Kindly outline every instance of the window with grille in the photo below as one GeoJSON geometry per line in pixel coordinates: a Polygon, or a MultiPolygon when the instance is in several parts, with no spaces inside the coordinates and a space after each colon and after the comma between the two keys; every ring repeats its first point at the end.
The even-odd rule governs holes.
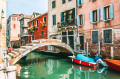
{"type": "Polygon", "coordinates": [[[103,30],[103,42],[106,43],[112,43],[112,29],[106,29],[108,30],[103,30]]]}
{"type": "Polygon", "coordinates": [[[92,31],[92,43],[98,43],[98,40],[99,36],[98,35],[98,31],[92,31]]]}

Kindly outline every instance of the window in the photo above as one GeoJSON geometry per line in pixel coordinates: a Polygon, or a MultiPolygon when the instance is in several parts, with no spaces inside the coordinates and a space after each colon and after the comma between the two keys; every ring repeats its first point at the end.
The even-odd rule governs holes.
{"type": "Polygon", "coordinates": [[[109,20],[113,19],[113,4],[111,4],[107,6],[101,8],[101,20],[106,21],[104,20],[109,20]]]}
{"type": "Polygon", "coordinates": [[[46,17],[45,15],[44,19],[45,25],[46,23],[46,17]]]}
{"type": "Polygon", "coordinates": [[[97,22],[97,10],[96,10],[94,11],[93,12],[93,22],[97,22]]]}
{"type": "Polygon", "coordinates": [[[31,26],[34,26],[34,22],[33,23],[32,21],[31,26]]]}
{"type": "Polygon", "coordinates": [[[43,30],[42,32],[42,38],[43,36],[43,30]]]}
{"type": "Polygon", "coordinates": [[[70,10],[66,10],[65,12],[61,12],[61,24],[65,24],[65,23],[69,24],[73,23],[71,24],[75,24],[75,8],[74,8],[70,10]]]}
{"type": "Polygon", "coordinates": [[[66,3],[66,0],[62,0],[62,4],[66,3]]]}
{"type": "Polygon", "coordinates": [[[56,15],[51,16],[53,17],[53,25],[56,25],[56,15]]]}
{"type": "Polygon", "coordinates": [[[81,6],[83,4],[83,0],[78,0],[78,6],[81,6]]]}
{"type": "Polygon", "coordinates": [[[68,2],[71,1],[73,0],[68,0],[68,2]]]}
{"type": "Polygon", "coordinates": [[[77,18],[77,24],[78,26],[83,25],[84,25],[84,14],[80,15],[78,15],[77,18]]]}
{"type": "Polygon", "coordinates": [[[38,28],[38,20],[36,21],[37,23],[36,22],[37,26],[38,28]]]}
{"type": "Polygon", "coordinates": [[[55,8],[56,5],[54,0],[52,3],[52,8],[55,8]]]}
{"type": "Polygon", "coordinates": [[[13,26],[14,30],[16,28],[16,24],[14,24],[13,26]]]}
{"type": "Polygon", "coordinates": [[[112,29],[106,29],[108,30],[103,30],[103,42],[106,43],[112,43],[112,29]]]}
{"type": "Polygon", "coordinates": [[[90,22],[93,23],[99,22],[99,9],[97,9],[90,12],[90,22]]]}
{"type": "Polygon", "coordinates": [[[98,43],[98,37],[99,39],[98,35],[98,31],[92,31],[92,40],[91,38],[93,44],[94,43],[98,43]]]}
{"type": "Polygon", "coordinates": [[[16,20],[13,16],[12,20],[15,21],[16,20]]]}
{"type": "Polygon", "coordinates": [[[110,19],[110,6],[106,6],[108,7],[105,7],[105,20],[110,19]]]}

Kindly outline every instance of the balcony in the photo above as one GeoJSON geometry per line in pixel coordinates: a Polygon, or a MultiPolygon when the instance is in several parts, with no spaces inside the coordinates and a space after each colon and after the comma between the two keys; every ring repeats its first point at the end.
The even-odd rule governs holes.
{"type": "Polygon", "coordinates": [[[64,22],[59,23],[61,22],[58,22],[57,24],[58,28],[65,28],[72,27],[76,26],[76,19],[71,19],[64,22]]]}

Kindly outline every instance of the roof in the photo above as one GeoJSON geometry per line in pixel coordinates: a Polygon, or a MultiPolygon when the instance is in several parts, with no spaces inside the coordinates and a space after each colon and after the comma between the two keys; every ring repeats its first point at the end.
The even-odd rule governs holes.
{"type": "Polygon", "coordinates": [[[42,14],[35,18],[34,18],[27,23],[34,21],[32,20],[35,20],[41,17],[46,14],[48,14],[48,12],[47,12],[43,14],[42,14]]]}

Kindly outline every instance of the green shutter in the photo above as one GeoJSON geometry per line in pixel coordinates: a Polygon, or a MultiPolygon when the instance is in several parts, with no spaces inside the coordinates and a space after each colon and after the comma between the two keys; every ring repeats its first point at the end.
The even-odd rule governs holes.
{"type": "Polygon", "coordinates": [[[99,9],[97,9],[97,22],[101,21],[100,20],[99,17],[100,19],[99,14],[99,9]]]}
{"type": "Polygon", "coordinates": [[[56,25],[56,15],[53,15],[53,25],[56,25]]]}
{"type": "Polygon", "coordinates": [[[77,25],[80,26],[80,17],[81,16],[77,15],[77,25]]]}
{"type": "Polygon", "coordinates": [[[110,19],[113,19],[113,4],[110,4],[110,19]]]}
{"type": "Polygon", "coordinates": [[[63,24],[64,20],[64,12],[61,12],[61,24],[63,24]]]}
{"type": "Polygon", "coordinates": [[[68,18],[69,20],[68,15],[68,9],[66,12],[66,21],[68,24],[68,18]]]}
{"type": "Polygon", "coordinates": [[[80,0],[78,0],[78,6],[80,6],[80,0]]]}
{"type": "Polygon", "coordinates": [[[81,6],[83,4],[83,0],[81,0],[81,6]]]}
{"type": "Polygon", "coordinates": [[[93,11],[90,11],[90,22],[93,23],[93,11]]]}
{"type": "Polygon", "coordinates": [[[84,14],[82,14],[83,20],[83,26],[84,24],[84,14]]]}
{"type": "Polygon", "coordinates": [[[75,22],[75,8],[73,8],[73,9],[72,13],[73,11],[72,17],[74,24],[75,22]]]}
{"type": "Polygon", "coordinates": [[[101,9],[101,20],[103,20],[104,22],[105,18],[105,10],[103,6],[101,9]]]}

